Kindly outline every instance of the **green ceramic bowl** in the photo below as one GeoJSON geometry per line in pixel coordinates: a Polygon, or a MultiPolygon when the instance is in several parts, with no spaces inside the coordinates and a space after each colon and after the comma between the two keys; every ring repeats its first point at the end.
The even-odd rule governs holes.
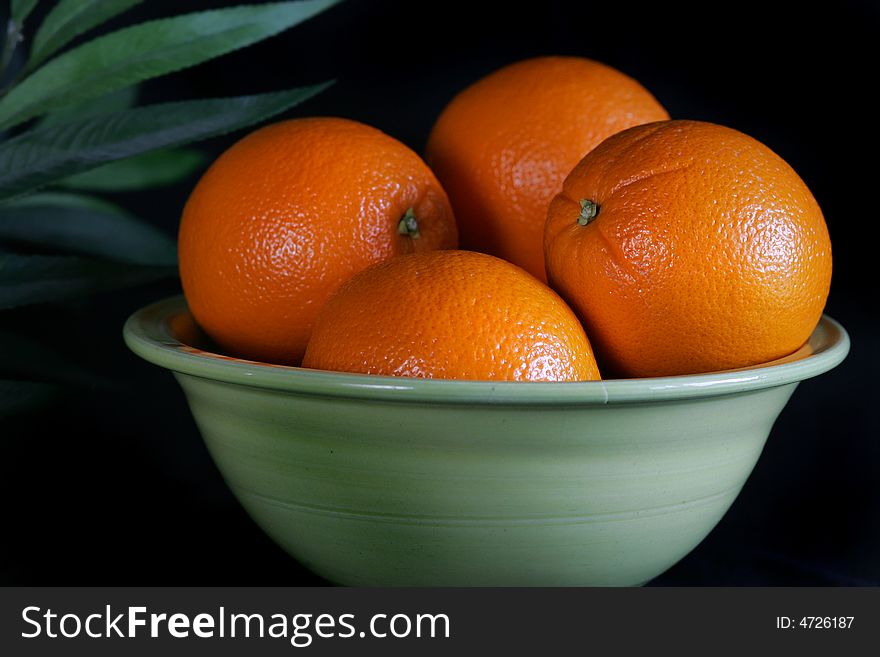
{"type": "Polygon", "coordinates": [[[655,577],[691,551],[722,518],[752,471],[774,422],[799,382],[839,365],[849,350],[849,337],[837,322],[824,316],[807,345],[794,355],[756,368],[691,376],[575,383],[497,383],[373,377],[268,365],[226,357],[199,349],[205,343],[180,297],[146,307],[129,318],[124,330],[127,345],[138,355],[173,372],[183,389],[206,444],[230,488],[256,522],[293,557],[332,582],[355,585],[638,585],[655,577]]]}

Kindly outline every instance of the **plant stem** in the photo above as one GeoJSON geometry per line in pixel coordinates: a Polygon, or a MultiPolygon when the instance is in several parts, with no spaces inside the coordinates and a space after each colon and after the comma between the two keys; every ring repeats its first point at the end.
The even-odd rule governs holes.
{"type": "Polygon", "coordinates": [[[577,219],[577,223],[582,226],[588,225],[597,215],[599,211],[599,207],[598,204],[591,200],[587,199],[580,199],[580,206],[581,210],[577,219]]]}
{"type": "Polygon", "coordinates": [[[414,213],[414,210],[411,206],[402,217],[398,224],[398,233],[402,235],[407,235],[413,239],[417,239],[421,236],[417,219],[414,213]]]}

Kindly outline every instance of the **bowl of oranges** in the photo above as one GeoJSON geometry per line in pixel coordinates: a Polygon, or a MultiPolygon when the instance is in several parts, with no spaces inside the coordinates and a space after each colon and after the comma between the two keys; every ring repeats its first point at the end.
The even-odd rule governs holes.
{"type": "Polygon", "coordinates": [[[178,242],[184,295],[140,309],[125,323],[124,338],[136,354],[175,373],[211,454],[230,488],[254,520],[292,556],[330,581],[355,585],[639,585],[661,573],[699,544],[732,504],[758,459],[774,422],[799,382],[835,367],[849,352],[847,332],[823,312],[831,277],[831,245],[823,214],[806,185],[788,164],[763,144],[729,127],[671,118],[649,92],[629,77],[598,62],[574,57],[545,57],[514,63],[478,81],[452,99],[432,129],[424,159],[394,138],[356,121],[326,116],[282,121],[247,135],[218,158],[196,185],[183,211],[178,242]]]}

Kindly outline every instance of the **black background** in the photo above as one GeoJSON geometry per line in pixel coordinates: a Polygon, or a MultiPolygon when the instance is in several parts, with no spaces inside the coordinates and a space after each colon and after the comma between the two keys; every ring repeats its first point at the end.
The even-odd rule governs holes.
{"type": "MultiPolygon", "coordinates": [[[[777,3],[490,2],[351,1],[264,43],[143,86],[142,102],[247,94],[336,79],[336,86],[288,115],[342,115],[374,125],[421,151],[434,119],[454,93],[486,73],[517,59],[544,54],[577,54],[601,60],[635,77],[656,95],[673,117],[707,120],[737,128],[768,144],[800,173],[823,207],[832,237],[835,271],[827,312],[848,328],[854,345],[848,360],[833,372],[802,384],[781,416],[743,493],[714,532],[690,555],[654,582],[663,585],[880,585],[880,448],[876,405],[878,360],[877,313],[877,129],[876,94],[880,6],[877,2],[777,3]]],[[[4,327],[23,331],[52,345],[60,358],[96,372],[99,380],[67,391],[53,407],[9,420],[2,425],[0,584],[315,584],[321,581],[297,565],[257,529],[228,492],[202,444],[184,400],[171,376],[131,355],[120,341],[123,320],[138,307],[179,290],[171,281],[88,300],[0,315],[4,327]]],[[[148,193],[117,194],[115,200],[173,233],[193,179],[183,184],[148,193]]],[[[108,26],[233,3],[150,1],[108,26]]],[[[239,135],[202,144],[215,157],[239,135]]]]}

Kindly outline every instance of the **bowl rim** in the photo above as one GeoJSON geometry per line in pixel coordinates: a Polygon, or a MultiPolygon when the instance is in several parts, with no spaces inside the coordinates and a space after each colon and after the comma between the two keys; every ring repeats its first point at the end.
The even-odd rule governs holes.
{"type": "Polygon", "coordinates": [[[622,403],[642,403],[666,400],[707,398],[753,391],[796,383],[828,371],[844,360],[850,349],[850,339],[845,329],[831,317],[823,315],[806,345],[792,355],[754,367],[700,374],[664,377],[574,382],[497,382],[406,378],[323,371],[255,362],[206,351],[184,343],[172,332],[171,321],[177,316],[194,323],[183,295],[176,295],[143,307],[128,318],[123,329],[124,342],[136,354],[148,361],[179,374],[244,386],[313,396],[351,398],[392,402],[429,402],[433,404],[475,405],[490,404],[537,405],[602,405],[622,403]]]}

